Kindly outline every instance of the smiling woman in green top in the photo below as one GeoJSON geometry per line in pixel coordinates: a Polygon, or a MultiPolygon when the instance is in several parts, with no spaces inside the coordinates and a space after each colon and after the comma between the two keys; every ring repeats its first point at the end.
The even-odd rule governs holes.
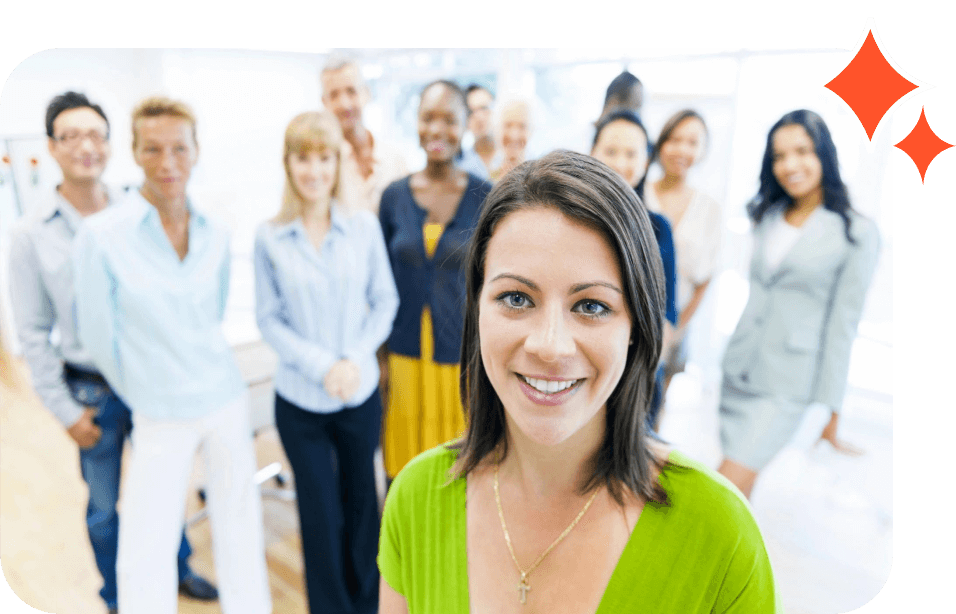
{"type": "Polygon", "coordinates": [[[661,347],[664,298],[660,258],[648,216],[632,191],[609,167],[587,156],[562,150],[518,167],[501,180],[487,198],[468,255],[461,391],[469,425],[463,439],[420,455],[397,476],[386,501],[380,543],[380,613],[619,613],[774,613],[780,609],[767,552],[750,510],[738,491],[717,474],[652,440],[644,425],[661,347]]]}

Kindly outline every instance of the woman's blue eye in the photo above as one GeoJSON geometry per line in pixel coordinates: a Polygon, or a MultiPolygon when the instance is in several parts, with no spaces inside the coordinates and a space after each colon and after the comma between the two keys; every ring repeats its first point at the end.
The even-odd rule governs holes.
{"type": "Polygon", "coordinates": [[[530,301],[524,294],[516,292],[507,292],[498,296],[497,300],[502,303],[506,307],[512,309],[524,309],[529,305],[530,301]]]}
{"type": "Polygon", "coordinates": [[[592,317],[600,317],[609,314],[610,310],[607,306],[600,302],[591,300],[585,300],[576,305],[575,309],[584,315],[592,317]]]}
{"type": "Polygon", "coordinates": [[[506,296],[504,300],[508,306],[516,308],[522,307],[526,305],[527,300],[523,295],[513,293],[506,296]]]}

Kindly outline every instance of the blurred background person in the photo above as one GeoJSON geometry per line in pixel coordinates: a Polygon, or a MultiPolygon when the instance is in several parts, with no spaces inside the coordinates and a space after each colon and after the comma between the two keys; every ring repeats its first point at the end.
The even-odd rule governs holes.
{"type": "Polygon", "coordinates": [[[691,169],[703,154],[707,137],[707,128],[701,115],[694,110],[686,109],[671,116],[665,123],[656,144],[655,158],[663,170],[664,175],[645,190],[645,202],[648,208],[665,216],[673,229],[677,258],[677,295],[678,319],[673,339],[663,353],[665,369],[664,389],[665,393],[673,376],[684,370],[687,358],[687,335],[688,327],[701,302],[717,268],[722,230],[721,206],[712,198],[689,184],[688,177],[691,169]]]}
{"type": "Polygon", "coordinates": [[[468,115],[467,123],[468,131],[474,139],[473,145],[462,149],[459,154],[458,159],[459,166],[464,170],[480,178],[487,180],[494,162],[497,150],[492,127],[492,107],[494,103],[494,98],[491,92],[483,86],[473,83],[465,89],[468,115]]]}
{"type": "Polygon", "coordinates": [[[349,192],[342,195],[343,204],[353,207],[362,208],[377,213],[382,193],[385,187],[408,173],[407,164],[400,150],[393,144],[383,139],[375,137],[363,123],[363,111],[370,98],[370,90],[362,77],[359,65],[351,59],[333,56],[322,69],[320,76],[323,105],[335,115],[339,122],[345,141],[343,147],[341,172],[349,192]]]}
{"type": "MultiPolygon", "coordinates": [[[[639,117],[634,111],[621,107],[616,107],[604,114],[596,123],[591,155],[612,168],[634,189],[643,204],[646,173],[653,151],[647,132],[639,117]]],[[[676,260],[672,231],[665,217],[655,212],[648,212],[661,255],[665,287],[665,320],[663,325],[662,344],[666,348],[674,334],[674,326],[677,321],[676,292],[676,260]]],[[[657,370],[653,397],[648,410],[648,423],[651,430],[656,430],[662,402],[664,369],[662,363],[657,370]]]]}
{"type": "Polygon", "coordinates": [[[399,302],[378,220],[371,212],[362,210],[348,216],[338,202],[343,136],[334,115],[324,111],[303,113],[292,120],[286,129],[283,160],[286,172],[286,186],[279,215],[258,229],[254,252],[257,322],[264,338],[276,351],[281,362],[275,376],[275,423],[295,477],[309,612],[350,612],[373,614],[378,606],[378,573],[376,561],[379,522],[373,456],[380,439],[382,411],[376,350],[388,337],[399,302]]]}
{"type": "Polygon", "coordinates": [[[113,390],[130,406],[133,424],[132,451],[122,503],[124,517],[119,534],[117,569],[119,611],[129,614],[173,614],[176,610],[176,545],[179,541],[189,481],[197,451],[203,454],[209,517],[223,614],[267,614],[272,608],[265,559],[262,517],[246,385],[221,326],[228,296],[230,261],[229,235],[225,228],[196,209],[187,194],[187,184],[198,158],[195,115],[186,104],[162,96],[141,100],[132,113],[133,157],[145,175],[140,189],[130,191],[121,206],[109,208],[87,220],[74,241],[76,313],[80,341],[113,390]]]}
{"type": "Polygon", "coordinates": [[[601,114],[601,118],[610,111],[618,107],[629,109],[640,116],[643,105],[644,98],[643,85],[639,78],[625,70],[614,78],[607,87],[603,109],[601,114]]]}
{"type": "Polygon", "coordinates": [[[463,263],[465,246],[471,238],[482,203],[492,185],[460,169],[454,160],[464,132],[467,112],[464,92],[453,82],[441,80],[430,83],[422,90],[418,112],[419,141],[426,154],[426,168],[390,185],[384,192],[379,216],[400,298],[399,309],[388,343],[389,392],[383,443],[384,463],[388,477],[394,477],[413,456],[461,434],[465,425],[459,390],[459,364],[463,317],[464,287],[463,263]]]}
{"type": "MultiPolygon", "coordinates": [[[[109,122],[102,108],[80,93],[69,91],[54,98],[46,109],[47,148],[62,172],[62,179],[43,211],[22,221],[11,236],[10,281],[17,332],[34,386],[43,403],[63,425],[78,446],[81,474],[90,491],[85,520],[96,564],[104,582],[99,594],[111,613],[117,610],[116,566],[119,522],[116,506],[119,495],[122,453],[125,441],[132,428],[130,410],[103,378],[79,339],[74,319],[74,287],[70,255],[73,239],[84,219],[115,204],[119,196],[100,181],[111,155],[109,122]],[[59,331],[57,344],[50,335],[54,329],[59,331]]],[[[180,592],[199,599],[216,599],[216,588],[191,570],[187,562],[192,549],[183,531],[177,558],[180,592]]]]}
{"type": "Polygon", "coordinates": [[[875,224],[851,208],[847,189],[841,178],[835,145],[823,119],[813,111],[799,110],[784,115],[770,130],[761,168],[759,191],[747,208],[754,225],[754,245],[750,269],[750,295],[725,352],[720,407],[720,428],[724,459],[719,469],[749,497],[759,472],[794,435],[809,404],[820,403],[830,409],[832,415],[821,436],[840,452],[860,453],[837,437],[838,422],[846,387],[850,356],[867,291],[879,257],[880,237],[875,224]]]}
{"type": "Polygon", "coordinates": [[[516,166],[525,161],[527,144],[531,134],[532,128],[531,106],[528,101],[521,99],[514,99],[504,102],[498,110],[495,125],[496,139],[500,149],[500,156],[498,164],[491,170],[490,177],[492,181],[496,181],[516,166]]]}

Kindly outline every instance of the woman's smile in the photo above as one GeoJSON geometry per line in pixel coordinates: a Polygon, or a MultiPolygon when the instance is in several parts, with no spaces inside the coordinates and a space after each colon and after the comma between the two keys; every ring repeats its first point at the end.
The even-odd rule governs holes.
{"type": "Polygon", "coordinates": [[[520,374],[516,374],[522,392],[533,402],[542,405],[555,406],[563,404],[579,390],[579,384],[585,381],[585,378],[573,379],[555,379],[533,378],[520,374]]]}

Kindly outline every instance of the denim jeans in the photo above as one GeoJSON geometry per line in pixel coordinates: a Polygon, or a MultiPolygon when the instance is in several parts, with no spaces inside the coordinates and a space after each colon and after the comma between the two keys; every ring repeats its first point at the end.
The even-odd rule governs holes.
{"type": "MultiPolygon", "coordinates": [[[[94,408],[97,412],[95,420],[102,432],[100,439],[92,448],[80,449],[81,473],[90,490],[86,518],[89,536],[97,566],[103,578],[104,583],[100,593],[108,608],[115,608],[117,604],[117,591],[116,568],[119,520],[116,508],[119,492],[121,459],[124,442],[131,432],[132,424],[130,409],[103,383],[67,377],[66,382],[74,399],[80,404],[94,408]]],[[[181,582],[189,572],[187,560],[192,551],[184,530],[178,554],[178,569],[181,582]]]]}

